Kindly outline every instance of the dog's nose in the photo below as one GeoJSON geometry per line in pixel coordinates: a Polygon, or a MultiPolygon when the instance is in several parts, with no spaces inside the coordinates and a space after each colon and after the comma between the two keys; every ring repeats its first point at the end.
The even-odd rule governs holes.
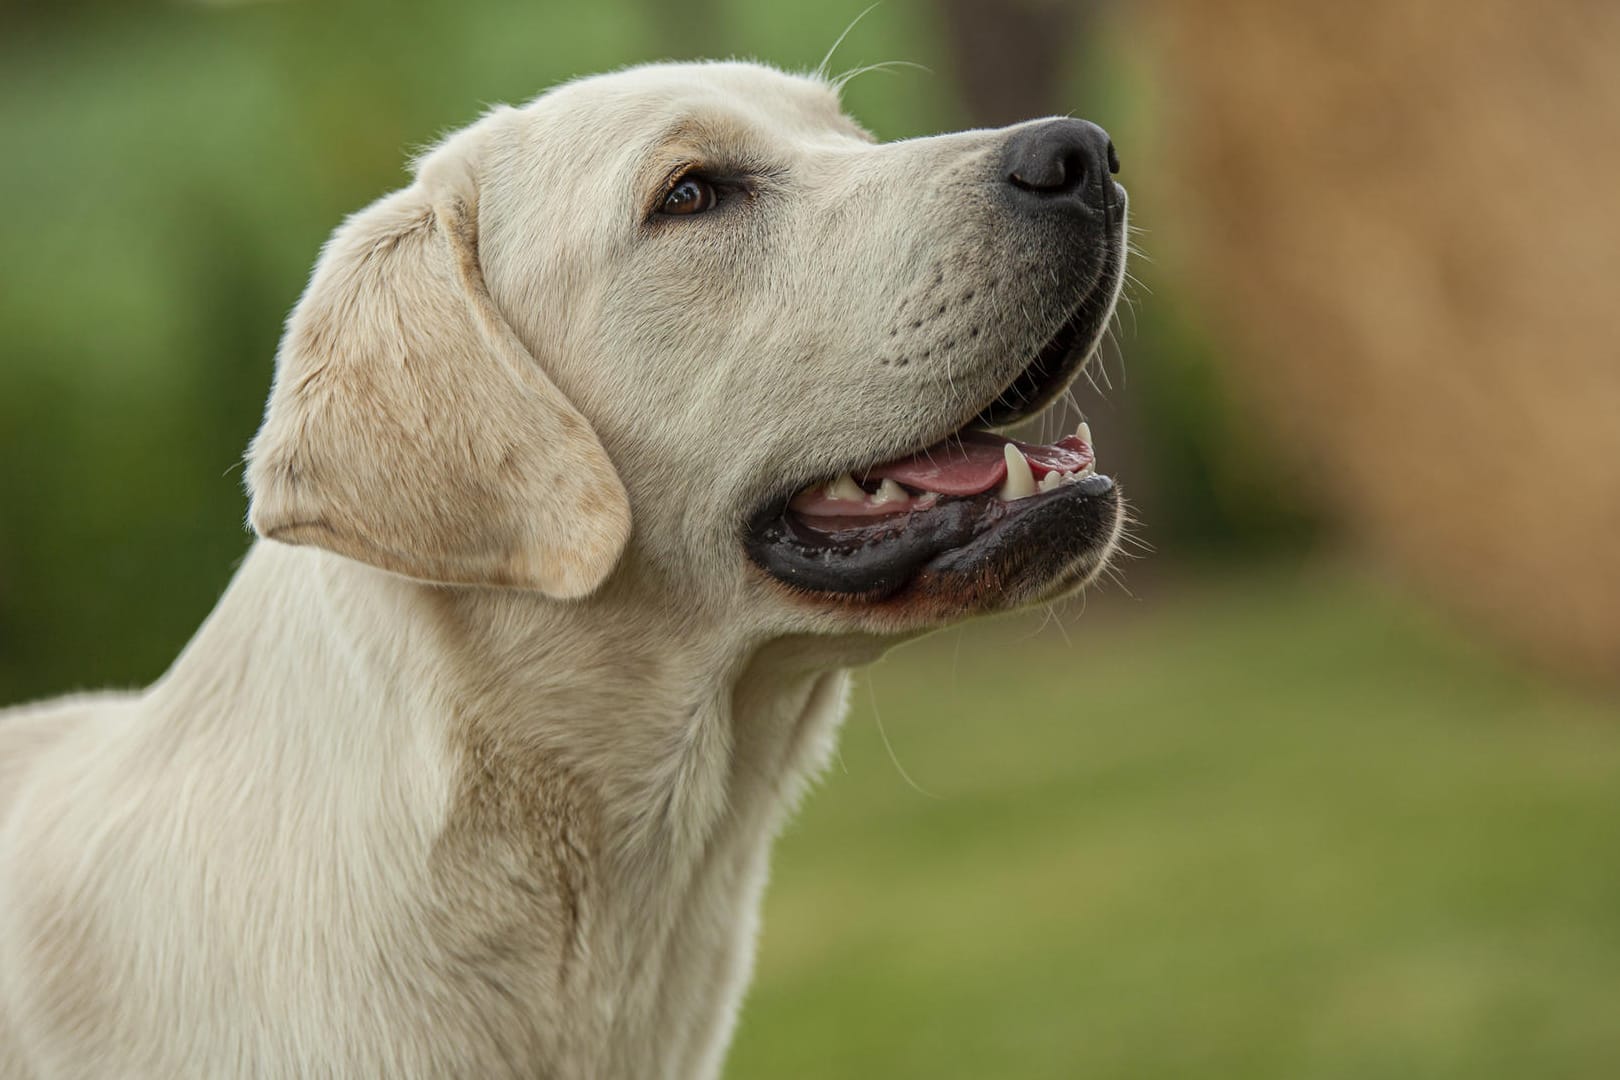
{"type": "Polygon", "coordinates": [[[1076,119],[1056,119],[1022,128],[1007,141],[1004,172],[1005,180],[1025,198],[1045,203],[1056,200],[1073,200],[1106,212],[1116,200],[1111,175],[1119,171],[1119,161],[1108,132],[1092,122],[1076,119]]]}

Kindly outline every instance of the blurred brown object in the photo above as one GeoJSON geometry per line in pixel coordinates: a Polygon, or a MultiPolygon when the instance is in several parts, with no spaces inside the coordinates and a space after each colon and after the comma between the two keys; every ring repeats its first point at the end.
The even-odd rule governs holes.
{"type": "Polygon", "coordinates": [[[983,127],[1003,126],[1058,112],[1065,66],[1076,43],[1090,28],[1099,0],[941,0],[940,8],[964,108],[973,125],[983,127]]]}
{"type": "Polygon", "coordinates": [[[1130,30],[1152,50],[1163,140],[1153,169],[1153,239],[1229,345],[1231,383],[1318,476],[1319,498],[1394,566],[1542,663],[1620,683],[1620,151],[1620,3],[1576,0],[1554,5],[1439,3],[1286,4],[1276,0],[1230,0],[1215,4],[1163,3],[1130,30]]]}

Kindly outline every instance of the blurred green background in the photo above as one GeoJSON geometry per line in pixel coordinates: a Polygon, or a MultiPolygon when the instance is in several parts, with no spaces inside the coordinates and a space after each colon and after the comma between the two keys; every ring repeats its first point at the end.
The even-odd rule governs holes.
{"type": "MultiPolygon", "coordinates": [[[[1366,540],[1357,489],[1279,435],[1299,399],[1253,405],[1266,371],[1228,362],[1264,335],[1266,315],[1221,303],[1222,262],[1179,239],[1253,208],[1177,197],[1199,176],[1179,152],[1204,100],[1164,73],[1175,57],[1175,6],[886,0],[850,32],[831,69],[899,59],[927,66],[863,74],[845,92],[849,109],[884,139],[1072,111],[1108,126],[1119,145],[1144,251],[1132,304],[1077,405],[1092,419],[1106,467],[1126,484],[1151,554],[1064,609],[948,632],[900,651],[865,676],[838,763],[779,847],[755,988],[744,1010],[729,1076],[1596,1077],[1620,1073],[1620,741],[1602,634],[1586,652],[1505,632],[1424,563],[1366,540]]],[[[744,56],[809,70],[865,4],[600,1],[593,3],[40,3],[0,8],[0,548],[0,702],[156,678],[207,612],[248,544],[238,459],[257,423],[281,325],[323,240],[343,215],[404,182],[407,155],[496,101],[520,101],[569,76],[666,57],[744,56]]]]}

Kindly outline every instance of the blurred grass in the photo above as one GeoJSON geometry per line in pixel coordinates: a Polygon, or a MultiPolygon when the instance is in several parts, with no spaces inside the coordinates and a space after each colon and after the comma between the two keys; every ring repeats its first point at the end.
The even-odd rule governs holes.
{"type": "Polygon", "coordinates": [[[758,969],[728,1076],[1394,1078],[1615,1076],[1620,1043],[1620,733],[1603,707],[1533,680],[1370,583],[1339,573],[1245,573],[1122,618],[1116,609],[1071,621],[1072,646],[1027,622],[965,629],[904,648],[863,677],[840,757],[778,849],[758,969]],[[901,779],[873,722],[874,703],[899,761],[929,796],[901,779]]]}

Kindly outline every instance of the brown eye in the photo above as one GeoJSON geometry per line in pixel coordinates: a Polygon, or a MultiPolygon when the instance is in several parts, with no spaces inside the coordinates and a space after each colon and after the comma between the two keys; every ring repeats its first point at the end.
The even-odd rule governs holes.
{"type": "Polygon", "coordinates": [[[689,215],[701,213],[713,208],[717,201],[717,195],[713,185],[700,177],[688,176],[679,181],[665,196],[659,208],[660,213],[670,215],[689,215]]]}

